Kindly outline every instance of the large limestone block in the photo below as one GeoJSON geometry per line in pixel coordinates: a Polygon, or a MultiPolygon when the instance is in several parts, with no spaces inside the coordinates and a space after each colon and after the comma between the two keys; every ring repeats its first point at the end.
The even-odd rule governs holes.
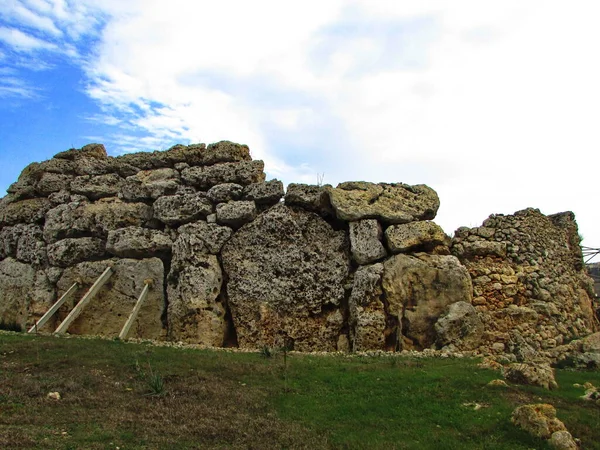
{"type": "Polygon", "coordinates": [[[47,264],[47,253],[42,231],[41,227],[35,224],[19,224],[11,227],[6,227],[0,230],[0,258],[4,258],[10,256],[16,257],[17,260],[37,266],[43,266],[47,264]]]}
{"type": "Polygon", "coordinates": [[[244,161],[232,163],[223,163],[210,166],[200,167],[192,167],[184,169],[181,174],[183,179],[187,184],[203,190],[207,190],[216,185],[226,183],[235,183],[244,186],[254,183],[262,182],[265,180],[264,165],[263,161],[258,160],[254,161],[244,161]]]}
{"type": "Polygon", "coordinates": [[[399,183],[395,184],[360,182],[347,182],[339,184],[336,188],[328,188],[331,203],[339,219],[350,221],[371,218],[376,218],[388,224],[398,224],[421,220],[430,220],[434,218],[439,207],[439,199],[437,193],[427,185],[416,185],[412,186],[399,183]]]}
{"type": "Polygon", "coordinates": [[[450,304],[460,301],[471,303],[472,297],[472,286],[470,277],[465,267],[461,265],[457,258],[450,256],[420,254],[413,256],[398,254],[385,261],[382,284],[389,306],[389,313],[397,318],[402,327],[402,333],[407,339],[406,345],[419,349],[429,348],[436,340],[436,334],[434,326],[438,319],[450,304]]]}
{"type": "Polygon", "coordinates": [[[105,148],[103,144],[91,143],[84,146],[80,149],[73,148],[66,151],[60,152],[53,157],[53,158],[61,160],[76,160],[82,158],[88,158],[103,159],[107,158],[107,153],[105,148]]]}
{"type": "Polygon", "coordinates": [[[381,287],[381,283],[384,267],[382,263],[359,267],[354,276],[352,291],[349,300],[349,320],[351,349],[355,351],[376,350],[385,350],[386,330],[386,317],[385,308],[382,298],[383,291],[381,287]]]}
{"type": "Polygon", "coordinates": [[[437,339],[436,343],[438,347],[443,347],[452,345],[454,349],[467,350],[474,350],[479,346],[482,340],[484,329],[484,325],[473,306],[466,302],[460,301],[450,305],[446,313],[440,317],[435,325],[435,330],[437,335],[437,339]]]}
{"type": "Polygon", "coordinates": [[[0,226],[13,225],[19,223],[36,223],[42,221],[47,211],[49,211],[52,206],[49,200],[45,198],[34,198],[10,203],[3,202],[0,206],[0,226]]]}
{"type": "Polygon", "coordinates": [[[128,177],[121,189],[123,198],[132,201],[140,201],[156,199],[162,196],[176,194],[180,183],[180,176],[177,170],[170,168],[160,168],[162,169],[140,171],[135,175],[128,177]]]}
{"type": "Polygon", "coordinates": [[[127,203],[115,198],[104,198],[93,203],[81,202],[74,202],[57,206],[48,212],[44,228],[44,238],[46,242],[53,243],[60,239],[85,236],[106,237],[109,231],[132,226],[143,226],[152,219],[152,207],[142,203],[127,203]]]}
{"type": "Polygon", "coordinates": [[[162,261],[156,257],[142,260],[128,259],[116,259],[81,263],[65,269],[57,284],[58,295],[62,295],[75,281],[80,281],[81,285],[66,308],[60,310],[59,320],[63,320],[73,305],[78,302],[110,263],[115,273],[84,309],[81,314],[68,329],[69,334],[103,335],[117,337],[125,323],[145,285],[144,280],[152,280],[153,284],[128,337],[158,339],[164,336],[161,318],[165,307],[164,290],[164,270],[162,261]]]}
{"type": "Polygon", "coordinates": [[[352,257],[357,263],[362,265],[371,263],[386,257],[387,253],[381,241],[383,233],[380,225],[376,219],[366,219],[364,220],[350,222],[349,229],[352,257]]]}
{"type": "Polygon", "coordinates": [[[275,179],[269,181],[251,184],[245,187],[243,193],[243,200],[248,200],[253,201],[258,205],[273,205],[279,202],[279,200],[283,197],[284,193],[283,183],[280,181],[275,179]]]}
{"type": "Polygon", "coordinates": [[[12,258],[6,258],[0,262],[0,323],[16,323],[24,330],[31,326],[51,306],[55,299],[54,288],[45,271],[36,269],[28,264],[24,264],[12,258]]]}
{"type": "Polygon", "coordinates": [[[292,183],[287,186],[285,197],[285,204],[288,206],[298,206],[308,211],[311,211],[322,215],[332,213],[332,208],[329,199],[328,189],[332,187],[328,185],[323,186],[303,184],[296,184],[292,183]]]}
{"type": "Polygon", "coordinates": [[[223,279],[221,268],[217,256],[200,253],[188,254],[179,254],[177,250],[184,246],[176,244],[174,248],[173,263],[168,282],[168,296],[169,300],[168,311],[169,335],[171,339],[217,347],[223,345],[227,328],[225,317],[225,310],[220,296],[223,279]]]}
{"type": "Polygon", "coordinates": [[[240,347],[255,348],[265,345],[275,345],[278,338],[286,338],[292,341],[295,349],[312,350],[335,350],[343,322],[338,308],[344,298],[344,287],[349,271],[348,244],[343,232],[333,230],[331,226],[316,214],[290,208],[280,204],[261,214],[252,222],[241,228],[224,246],[222,252],[223,267],[228,276],[227,295],[240,347]]]}
{"type": "Polygon", "coordinates": [[[207,191],[207,196],[214,204],[227,202],[233,200],[239,200],[242,196],[244,187],[238,184],[232,183],[225,183],[214,186],[207,191]]]}
{"type": "Polygon", "coordinates": [[[549,439],[553,433],[560,431],[566,431],[565,424],[556,417],[556,410],[551,404],[528,404],[517,407],[513,412],[511,419],[512,423],[536,437],[544,439],[549,439]]]}
{"type": "Polygon", "coordinates": [[[127,227],[109,232],[105,250],[116,256],[128,258],[145,258],[169,254],[173,243],[169,235],[161,231],[142,228],[140,227],[127,227]]]}
{"type": "Polygon", "coordinates": [[[99,238],[89,237],[81,238],[69,238],[61,240],[49,245],[47,250],[49,263],[54,266],[65,267],[73,265],[80,262],[101,259],[105,254],[105,242],[99,238]]]}
{"type": "Polygon", "coordinates": [[[448,239],[442,228],[431,221],[418,221],[404,224],[394,225],[387,228],[385,233],[386,241],[391,252],[395,254],[402,253],[421,247],[433,248],[433,247],[446,244],[448,239]]]}
{"type": "Polygon", "coordinates": [[[71,183],[71,192],[85,196],[92,200],[96,200],[105,197],[113,197],[117,195],[121,187],[124,183],[124,179],[115,173],[95,176],[85,175],[76,177],[71,183]]]}
{"type": "Polygon", "coordinates": [[[157,199],[153,206],[154,210],[154,217],[164,223],[173,226],[190,222],[205,218],[213,212],[213,204],[206,198],[206,194],[202,192],[193,194],[189,194],[165,196],[157,199]]]}
{"type": "Polygon", "coordinates": [[[229,226],[236,229],[248,222],[252,221],[256,217],[257,211],[256,206],[254,201],[230,201],[230,202],[217,205],[216,210],[216,219],[218,224],[229,226]]]}
{"type": "Polygon", "coordinates": [[[39,195],[44,197],[48,196],[53,193],[69,187],[73,179],[72,175],[61,174],[49,172],[44,172],[41,176],[39,181],[36,184],[36,191],[39,195]]]}
{"type": "Polygon", "coordinates": [[[188,261],[192,261],[194,254],[211,254],[215,255],[219,254],[223,245],[232,236],[232,229],[226,226],[221,226],[214,223],[208,223],[203,221],[199,221],[182,226],[178,230],[178,236],[173,247],[173,258],[172,265],[176,268],[179,263],[185,265],[188,261]]]}

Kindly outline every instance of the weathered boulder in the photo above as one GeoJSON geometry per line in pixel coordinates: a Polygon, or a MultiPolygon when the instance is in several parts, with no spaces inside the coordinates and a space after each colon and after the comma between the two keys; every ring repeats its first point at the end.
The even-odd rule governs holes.
{"type": "Polygon", "coordinates": [[[115,198],[105,198],[92,203],[78,201],[57,206],[48,212],[44,228],[44,238],[49,244],[65,238],[87,236],[106,237],[109,231],[130,226],[143,226],[152,219],[152,207],[142,203],[127,203],[115,198]]]}
{"type": "Polygon", "coordinates": [[[389,314],[396,317],[402,328],[402,333],[405,337],[405,346],[420,349],[429,348],[437,339],[434,325],[450,304],[462,301],[471,304],[472,296],[472,286],[468,272],[455,257],[450,256],[419,254],[415,256],[399,254],[390,258],[384,262],[384,272],[382,284],[389,306],[389,314]]]}
{"type": "Polygon", "coordinates": [[[65,267],[70,266],[85,261],[102,259],[105,254],[105,242],[99,238],[89,237],[81,238],[69,238],[61,240],[49,245],[47,249],[49,263],[54,266],[65,267]]]}
{"type": "Polygon", "coordinates": [[[74,179],[72,175],[61,174],[49,172],[43,172],[39,180],[35,185],[35,189],[37,194],[41,196],[48,196],[53,193],[61,190],[65,188],[65,187],[69,187],[73,179],[74,179]]]}
{"type": "Polygon", "coordinates": [[[484,325],[479,317],[475,308],[468,302],[460,301],[449,305],[447,312],[440,317],[435,325],[435,330],[437,335],[436,346],[443,347],[452,345],[455,349],[466,350],[473,350],[477,348],[482,340],[484,329],[484,325]]]}
{"type": "Polygon", "coordinates": [[[402,253],[419,248],[426,248],[430,249],[440,245],[445,245],[448,239],[441,227],[431,221],[418,221],[409,223],[389,226],[386,230],[385,235],[388,247],[393,254],[402,253]]]}
{"type": "Polygon", "coordinates": [[[229,226],[236,229],[251,221],[256,217],[257,211],[254,201],[229,201],[231,202],[218,204],[216,208],[216,219],[218,224],[229,226]]]}
{"type": "Polygon", "coordinates": [[[381,280],[384,268],[382,263],[359,267],[354,276],[352,291],[348,301],[350,338],[351,347],[352,351],[381,350],[385,349],[386,332],[386,317],[385,308],[382,298],[383,291],[381,287],[381,280]]]}
{"type": "Polygon", "coordinates": [[[159,258],[141,259],[116,259],[81,263],[65,269],[57,284],[58,294],[62,295],[76,280],[81,283],[77,291],[68,302],[70,307],[59,310],[59,322],[64,319],[73,305],[80,299],[107,267],[111,263],[114,272],[109,280],[70,326],[68,332],[72,334],[87,334],[117,337],[120,332],[144,287],[146,280],[152,280],[152,286],[136,320],[128,336],[149,339],[158,339],[164,335],[161,317],[165,307],[163,283],[164,277],[163,263],[159,258]]]}
{"type": "Polygon", "coordinates": [[[292,183],[287,186],[285,197],[285,204],[288,206],[297,206],[309,211],[311,211],[323,215],[332,213],[332,207],[329,198],[328,189],[332,189],[330,185],[326,185],[322,186],[292,183]]]}
{"type": "Polygon", "coordinates": [[[84,146],[80,149],[75,149],[73,148],[66,151],[60,152],[53,157],[54,159],[65,160],[70,160],[70,161],[82,158],[91,158],[102,159],[107,158],[107,153],[105,148],[103,144],[91,143],[84,146]]]}
{"type": "Polygon", "coordinates": [[[273,205],[279,202],[279,200],[283,197],[284,193],[283,183],[280,181],[276,179],[259,183],[253,183],[245,187],[243,191],[243,200],[248,200],[253,201],[258,205],[273,205]]]}
{"type": "Polygon", "coordinates": [[[168,295],[170,299],[168,309],[169,334],[172,339],[197,343],[210,346],[222,346],[226,337],[227,325],[225,318],[225,308],[221,294],[223,274],[216,254],[231,234],[231,229],[202,221],[180,227],[178,237],[173,246],[172,253],[172,264],[168,279],[168,295]]]}
{"type": "Polygon", "coordinates": [[[176,194],[180,183],[180,176],[177,170],[170,168],[161,168],[161,169],[141,171],[127,178],[121,190],[123,198],[134,201],[140,201],[156,199],[162,196],[176,194]]]}
{"type": "Polygon", "coordinates": [[[173,243],[169,235],[161,231],[142,228],[140,227],[127,227],[109,232],[106,244],[106,250],[113,255],[126,258],[146,258],[156,256],[167,255],[171,250],[173,243]]]}
{"type": "Polygon", "coordinates": [[[0,261],[0,323],[11,324],[17,324],[24,330],[31,326],[52,304],[55,300],[54,288],[44,270],[37,270],[10,257],[0,261]]]}
{"type": "Polygon", "coordinates": [[[41,227],[35,224],[18,224],[11,227],[5,227],[0,230],[0,258],[4,258],[10,256],[16,257],[17,260],[37,266],[43,266],[47,264],[47,253],[42,231],[41,227]]]}
{"type": "Polygon", "coordinates": [[[181,176],[185,183],[203,190],[207,190],[216,185],[226,183],[235,183],[245,186],[254,183],[265,181],[264,166],[263,161],[257,160],[255,161],[245,161],[233,163],[221,163],[210,166],[198,167],[192,167],[182,170],[181,176]]]}
{"type": "Polygon", "coordinates": [[[344,284],[349,272],[348,245],[343,232],[334,231],[329,224],[315,214],[291,208],[280,204],[259,215],[255,220],[238,230],[224,246],[222,252],[223,267],[229,279],[226,290],[239,344],[242,348],[257,348],[263,345],[275,345],[278,338],[284,338],[292,342],[295,350],[335,350],[343,323],[343,317],[338,308],[344,298],[344,284]]]}
{"type": "Polygon", "coordinates": [[[43,221],[46,213],[50,210],[52,206],[49,200],[45,198],[34,198],[8,203],[2,203],[0,206],[0,226],[13,225],[19,223],[37,223],[43,221]]]}
{"type": "MultiPolygon", "coordinates": [[[[71,183],[70,188],[71,192],[78,194],[83,195],[92,200],[96,200],[105,197],[113,197],[118,194],[124,182],[123,178],[116,174],[108,174],[95,176],[85,175],[76,177],[71,183]]],[[[57,191],[64,187],[63,184],[57,191]]]]}
{"type": "Polygon", "coordinates": [[[232,235],[232,229],[226,226],[221,226],[214,223],[208,223],[203,221],[199,221],[182,226],[178,230],[178,237],[174,244],[173,249],[174,258],[175,262],[180,261],[191,261],[194,254],[210,254],[215,255],[219,254],[223,246],[232,235]]]}
{"type": "Polygon", "coordinates": [[[206,194],[202,192],[193,194],[175,195],[161,197],[156,200],[153,206],[154,212],[154,217],[164,223],[171,226],[190,222],[205,218],[213,212],[213,204],[206,198],[206,194]]]}
{"type": "Polygon", "coordinates": [[[564,430],[562,431],[555,431],[550,438],[548,442],[550,446],[557,450],[578,450],[579,446],[569,431],[564,430]]]}
{"type": "Polygon", "coordinates": [[[513,411],[511,421],[518,427],[539,438],[548,439],[557,431],[566,431],[565,424],[556,417],[556,410],[551,404],[531,404],[519,406],[513,411]]]}
{"type": "Polygon", "coordinates": [[[376,219],[366,219],[364,220],[350,222],[349,229],[352,257],[359,265],[369,264],[386,257],[387,253],[381,241],[382,235],[382,230],[380,225],[376,219]]]}
{"type": "Polygon", "coordinates": [[[239,200],[242,196],[244,187],[238,184],[232,183],[224,183],[216,185],[209,189],[207,193],[207,197],[215,204],[220,203],[224,203],[233,200],[239,200]]]}
{"type": "Polygon", "coordinates": [[[351,221],[369,218],[376,218],[388,224],[397,224],[406,223],[418,220],[429,220],[434,218],[439,207],[439,198],[434,190],[425,185],[390,184],[382,183],[377,184],[366,182],[347,182],[339,184],[336,188],[328,188],[331,203],[339,219],[351,221]]]}
{"type": "Polygon", "coordinates": [[[548,364],[518,363],[513,363],[504,368],[503,373],[504,377],[508,380],[518,384],[540,386],[550,390],[558,388],[558,384],[556,383],[553,370],[548,364]]]}

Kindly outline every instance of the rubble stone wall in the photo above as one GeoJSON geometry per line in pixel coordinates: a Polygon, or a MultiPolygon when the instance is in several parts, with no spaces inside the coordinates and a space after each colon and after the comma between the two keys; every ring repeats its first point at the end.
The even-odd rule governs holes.
{"type": "Polygon", "coordinates": [[[286,345],[300,351],[422,350],[428,348],[524,353],[546,349],[598,329],[591,310],[590,283],[583,270],[576,224],[570,212],[547,217],[532,209],[509,216],[492,216],[481,228],[458,230],[453,242],[433,220],[440,205],[437,193],[427,186],[396,183],[345,182],[336,187],[289,184],[286,193],[280,180],[265,181],[263,161],[252,161],[248,147],[226,141],[208,145],[176,146],[166,151],[109,157],[100,143],[60,153],[48,161],[28,165],[0,203],[0,325],[12,323],[28,329],[76,281],[80,288],[43,331],[53,331],[108,265],[115,273],[69,329],[70,333],[116,336],[148,279],[154,284],[130,336],[174,340],[213,346],[261,347],[286,345]]]}

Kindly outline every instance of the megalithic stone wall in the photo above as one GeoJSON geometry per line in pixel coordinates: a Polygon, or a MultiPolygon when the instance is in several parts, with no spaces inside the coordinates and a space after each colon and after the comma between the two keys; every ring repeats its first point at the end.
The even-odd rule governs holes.
{"type": "Polygon", "coordinates": [[[117,335],[148,278],[155,281],[131,335],[144,338],[167,339],[213,346],[257,347],[287,345],[302,351],[388,350],[437,348],[523,352],[527,345],[537,350],[595,330],[587,281],[583,274],[575,223],[571,215],[545,217],[538,212],[535,220],[521,220],[519,215],[492,219],[477,231],[460,229],[453,242],[433,220],[440,204],[436,192],[425,185],[353,182],[332,186],[289,185],[286,193],[280,180],[265,181],[263,161],[252,161],[248,147],[225,141],[209,145],[176,146],[166,151],[109,157],[100,143],[58,153],[52,160],[29,165],[0,201],[0,325],[13,322],[29,328],[76,280],[80,290],[45,329],[51,332],[109,264],[115,273],[69,330],[73,334],[117,335]],[[541,251],[548,262],[530,260],[541,251]]]}

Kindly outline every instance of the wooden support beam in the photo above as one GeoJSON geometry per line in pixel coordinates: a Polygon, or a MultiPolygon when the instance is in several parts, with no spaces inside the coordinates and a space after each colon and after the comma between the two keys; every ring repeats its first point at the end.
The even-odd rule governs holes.
{"type": "Polygon", "coordinates": [[[80,283],[76,282],[60,297],[60,299],[56,302],[55,302],[49,310],[28,330],[28,333],[37,332],[56,312],[65,302],[77,289],[80,283]]]}
{"type": "Polygon", "coordinates": [[[110,265],[99,277],[92,286],[55,331],[58,334],[64,334],[72,323],[81,313],[85,307],[98,292],[110,277],[114,273],[110,265]]]}
{"type": "Polygon", "coordinates": [[[141,307],[147,296],[151,285],[153,280],[144,280],[145,285],[134,307],[121,331],[118,337],[123,340],[126,339],[132,325],[140,311],[141,307]]]}

